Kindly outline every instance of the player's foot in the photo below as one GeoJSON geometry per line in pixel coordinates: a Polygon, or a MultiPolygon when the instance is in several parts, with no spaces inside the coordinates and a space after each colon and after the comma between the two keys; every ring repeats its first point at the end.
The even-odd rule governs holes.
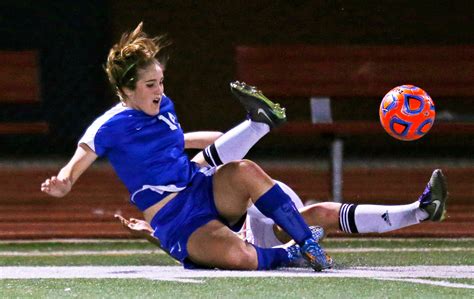
{"type": "Polygon", "coordinates": [[[302,257],[300,246],[297,244],[293,244],[285,249],[287,252],[289,259],[289,263],[285,266],[289,267],[304,268],[310,267],[309,263],[302,257]]]}
{"type": "Polygon", "coordinates": [[[314,270],[318,272],[324,269],[328,269],[333,267],[333,261],[331,257],[322,249],[315,239],[311,238],[306,240],[301,248],[301,252],[303,257],[308,261],[310,265],[314,270]]]}
{"type": "Polygon", "coordinates": [[[319,226],[311,226],[309,227],[310,229],[312,234],[312,238],[316,240],[315,241],[319,243],[320,242],[324,239],[325,235],[325,232],[323,228],[319,226]]]}
{"type": "Polygon", "coordinates": [[[238,81],[230,82],[230,87],[232,94],[236,96],[242,104],[248,113],[250,119],[256,122],[260,122],[268,124],[272,128],[282,125],[286,120],[285,108],[280,107],[279,103],[274,103],[270,100],[259,90],[257,88],[238,81]]]}
{"type": "Polygon", "coordinates": [[[314,266],[314,263],[306,259],[303,255],[301,248],[298,244],[295,244],[286,248],[290,261],[288,267],[310,267],[318,271],[332,267],[333,263],[331,258],[325,254],[324,250],[320,248],[320,247],[317,243],[324,238],[324,228],[317,226],[312,226],[310,227],[312,234],[312,238],[309,240],[313,240],[317,245],[324,255],[330,259],[329,265],[326,265],[324,268],[319,266],[318,265],[317,270],[314,266]]]}
{"type": "Polygon", "coordinates": [[[439,169],[434,170],[430,179],[423,193],[418,199],[420,203],[420,208],[428,213],[429,217],[427,219],[434,221],[442,221],[444,218],[446,210],[445,208],[446,204],[446,201],[448,197],[446,180],[441,170],[439,169]]]}

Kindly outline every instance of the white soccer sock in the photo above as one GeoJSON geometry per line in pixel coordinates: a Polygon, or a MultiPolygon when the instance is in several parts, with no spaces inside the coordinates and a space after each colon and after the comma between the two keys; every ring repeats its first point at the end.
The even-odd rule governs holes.
{"type": "Polygon", "coordinates": [[[419,201],[413,202],[415,203],[404,205],[364,205],[344,204],[341,206],[340,217],[340,224],[341,228],[344,232],[355,233],[381,233],[391,231],[419,223],[427,218],[428,214],[419,208],[419,201]]]}
{"type": "Polygon", "coordinates": [[[204,149],[204,156],[209,165],[216,166],[244,158],[250,149],[264,136],[270,131],[270,127],[266,123],[255,122],[250,120],[246,120],[224,134],[211,145],[204,149]]]}

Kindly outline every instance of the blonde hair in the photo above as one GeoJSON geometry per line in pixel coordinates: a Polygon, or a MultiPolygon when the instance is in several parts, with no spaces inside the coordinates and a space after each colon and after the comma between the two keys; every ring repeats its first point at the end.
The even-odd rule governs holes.
{"type": "Polygon", "coordinates": [[[121,101],[124,101],[125,96],[122,89],[124,87],[134,90],[136,88],[137,74],[139,69],[145,68],[152,64],[157,63],[164,68],[164,61],[159,61],[156,56],[162,49],[170,44],[164,36],[149,38],[143,30],[143,21],[130,33],[124,33],[119,42],[112,47],[109,52],[105,68],[109,82],[115,90],[121,101]]]}

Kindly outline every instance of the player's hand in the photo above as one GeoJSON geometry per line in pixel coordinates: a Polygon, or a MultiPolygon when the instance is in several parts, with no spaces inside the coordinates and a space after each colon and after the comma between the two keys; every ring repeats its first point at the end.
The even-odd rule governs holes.
{"type": "Polygon", "coordinates": [[[149,224],[145,221],[133,218],[130,218],[130,220],[126,219],[120,215],[116,214],[115,213],[115,218],[119,219],[123,226],[125,228],[134,235],[142,237],[145,237],[153,233],[153,230],[149,224]]]}
{"type": "Polygon", "coordinates": [[[52,177],[47,179],[41,184],[41,191],[45,193],[54,197],[62,197],[64,196],[71,190],[72,186],[72,181],[68,178],[64,179],[60,179],[55,176],[52,177]]]}

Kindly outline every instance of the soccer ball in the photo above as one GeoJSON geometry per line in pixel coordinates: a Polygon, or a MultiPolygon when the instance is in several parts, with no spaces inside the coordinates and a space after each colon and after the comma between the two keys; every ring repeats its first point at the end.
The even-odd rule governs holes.
{"type": "Polygon", "coordinates": [[[435,108],[434,103],[430,96],[421,88],[411,85],[402,85],[394,88],[387,93],[382,100],[379,111],[380,122],[387,133],[397,139],[405,141],[410,141],[418,139],[425,135],[431,128],[435,119],[435,108]]]}

